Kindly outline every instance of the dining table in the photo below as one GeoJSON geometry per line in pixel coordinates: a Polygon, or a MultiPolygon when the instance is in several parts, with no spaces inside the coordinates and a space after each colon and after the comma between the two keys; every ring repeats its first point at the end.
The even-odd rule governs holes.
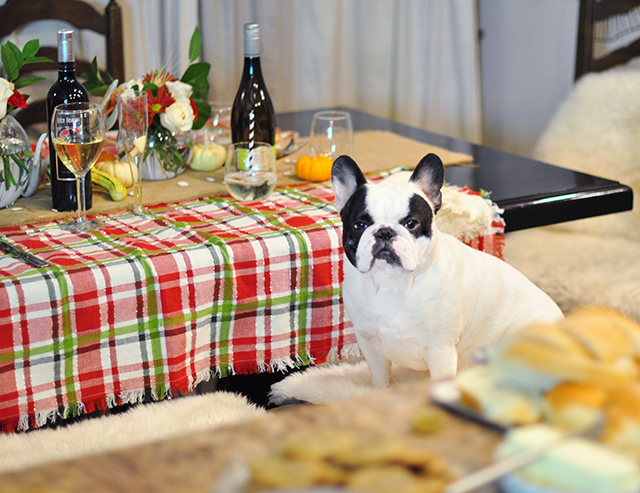
{"type": "MultiPolygon", "coordinates": [[[[34,196],[21,198],[12,206],[0,211],[0,240],[47,263],[36,268],[13,254],[0,254],[0,431],[11,432],[37,428],[68,417],[190,392],[194,387],[213,378],[237,375],[273,374],[310,365],[360,357],[355,336],[341,299],[342,265],[341,224],[330,183],[308,183],[295,177],[295,160],[309,151],[304,147],[292,155],[278,160],[278,188],[268,199],[240,203],[229,196],[223,184],[223,171],[203,172],[189,170],[170,180],[143,182],[144,214],[132,213],[132,197],[116,203],[106,194],[94,191],[94,206],[87,214],[104,222],[99,230],[73,234],[59,227],[74,214],[52,211],[49,188],[43,183],[34,196]]],[[[632,190],[617,182],[583,174],[404,125],[346,107],[353,117],[355,149],[352,155],[372,181],[412,167],[428,152],[436,152],[444,161],[447,184],[472,193],[482,193],[502,216],[492,224],[491,233],[464,240],[471,246],[501,256],[502,232],[630,209],[632,190]]],[[[308,132],[314,110],[277,114],[278,125],[304,139],[308,132]]]]}
{"type": "MultiPolygon", "coordinates": [[[[502,210],[502,216],[506,223],[505,232],[509,232],[631,210],[633,206],[633,192],[631,187],[616,181],[572,170],[536,160],[530,157],[512,153],[484,145],[440,134],[366,112],[347,107],[339,107],[335,110],[349,111],[352,118],[354,130],[383,130],[414,140],[471,156],[473,165],[448,166],[445,170],[445,180],[453,184],[491,192],[491,198],[502,210]]],[[[307,133],[314,110],[308,110],[279,114],[277,122],[281,127],[307,133]]]]}

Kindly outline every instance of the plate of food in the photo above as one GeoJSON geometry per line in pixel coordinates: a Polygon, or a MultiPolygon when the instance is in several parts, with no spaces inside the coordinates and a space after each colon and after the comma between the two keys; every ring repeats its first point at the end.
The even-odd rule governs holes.
{"type": "Polygon", "coordinates": [[[476,421],[504,432],[504,438],[496,453],[495,461],[554,437],[561,439],[532,462],[501,479],[502,489],[509,493],[536,493],[554,491],[589,491],[631,492],[640,490],[640,365],[640,324],[608,308],[590,306],[576,310],[554,324],[534,324],[498,342],[486,362],[460,372],[452,381],[434,383],[430,397],[434,402],[464,418],[476,421]]]}

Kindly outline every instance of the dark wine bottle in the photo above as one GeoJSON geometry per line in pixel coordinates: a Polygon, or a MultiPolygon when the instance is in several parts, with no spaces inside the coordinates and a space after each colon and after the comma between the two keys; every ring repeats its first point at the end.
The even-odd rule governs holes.
{"type": "Polygon", "coordinates": [[[231,119],[231,132],[232,142],[263,142],[275,146],[276,128],[276,121],[274,108],[262,74],[260,59],[261,48],[259,24],[254,23],[244,24],[244,67],[242,76],[233,105],[231,119]]]}
{"type": "MultiPolygon", "coordinates": [[[[58,34],[58,80],[53,84],[48,93],[46,102],[49,139],[50,167],[50,173],[52,200],[52,208],[58,211],[77,211],[77,189],[75,176],[58,158],[51,137],[51,120],[54,108],[61,104],[76,102],[89,102],[89,95],[85,88],[76,78],[75,56],[73,50],[73,30],[60,30],[58,34]]],[[[92,188],[90,170],[85,177],[85,210],[92,208],[92,188]]]]}

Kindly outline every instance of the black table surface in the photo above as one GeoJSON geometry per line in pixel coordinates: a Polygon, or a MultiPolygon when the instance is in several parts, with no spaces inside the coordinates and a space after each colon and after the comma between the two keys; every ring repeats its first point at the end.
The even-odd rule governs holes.
{"type": "MultiPolygon", "coordinates": [[[[573,220],[631,210],[633,203],[633,193],[630,187],[615,181],[577,172],[522,156],[413,127],[350,108],[334,108],[347,111],[351,114],[355,131],[368,130],[380,130],[389,131],[422,142],[471,155],[476,166],[447,166],[445,174],[446,182],[460,186],[467,186],[475,190],[485,190],[491,193],[490,197],[502,209],[507,232],[553,224],[573,220]]],[[[277,126],[283,129],[296,131],[308,136],[313,115],[318,109],[277,114],[277,126]]]]}

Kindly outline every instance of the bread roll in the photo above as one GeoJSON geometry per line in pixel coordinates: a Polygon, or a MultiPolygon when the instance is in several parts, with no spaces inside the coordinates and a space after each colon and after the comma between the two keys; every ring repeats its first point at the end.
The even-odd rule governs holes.
{"type": "Polygon", "coordinates": [[[545,394],[544,403],[545,416],[547,421],[566,430],[586,430],[603,421],[604,409],[608,399],[608,393],[601,387],[571,382],[563,382],[555,387],[545,394]]]}
{"type": "Polygon", "coordinates": [[[588,307],[569,314],[564,320],[560,321],[558,325],[565,330],[577,341],[597,360],[608,362],[614,362],[621,358],[626,358],[634,356],[634,347],[626,333],[620,327],[618,317],[614,317],[610,311],[595,307],[588,307]]]}
{"type": "Polygon", "coordinates": [[[630,346],[633,354],[636,358],[640,358],[640,325],[631,319],[612,309],[598,306],[587,306],[569,314],[567,318],[577,323],[586,323],[591,324],[595,323],[604,325],[606,324],[611,331],[614,327],[620,332],[625,335],[630,346]]]}
{"type": "Polygon", "coordinates": [[[633,384],[617,389],[611,393],[610,399],[605,412],[605,425],[601,440],[619,450],[629,454],[640,460],[640,382],[634,382],[633,384]]]}
{"type": "Polygon", "coordinates": [[[461,403],[495,423],[506,426],[527,424],[539,421],[542,415],[541,410],[541,403],[539,399],[511,389],[500,387],[493,369],[487,366],[479,366],[462,371],[456,378],[456,384],[461,393],[461,403]]]}
{"type": "MultiPolygon", "coordinates": [[[[520,331],[510,338],[505,339],[498,347],[493,358],[493,363],[498,366],[503,366],[503,371],[508,379],[515,384],[514,379],[519,377],[519,373],[527,369],[535,374],[540,375],[540,391],[549,391],[552,385],[564,381],[569,381],[600,386],[607,388],[615,388],[629,383],[638,377],[638,369],[627,339],[620,339],[620,332],[614,328],[610,330],[614,335],[608,338],[605,331],[598,325],[594,328],[588,324],[578,324],[578,318],[571,321],[563,321],[558,324],[534,324],[520,331]],[[548,379],[553,376],[556,382],[548,379]]],[[[532,383],[530,376],[521,383],[530,387],[532,383]]]]}

